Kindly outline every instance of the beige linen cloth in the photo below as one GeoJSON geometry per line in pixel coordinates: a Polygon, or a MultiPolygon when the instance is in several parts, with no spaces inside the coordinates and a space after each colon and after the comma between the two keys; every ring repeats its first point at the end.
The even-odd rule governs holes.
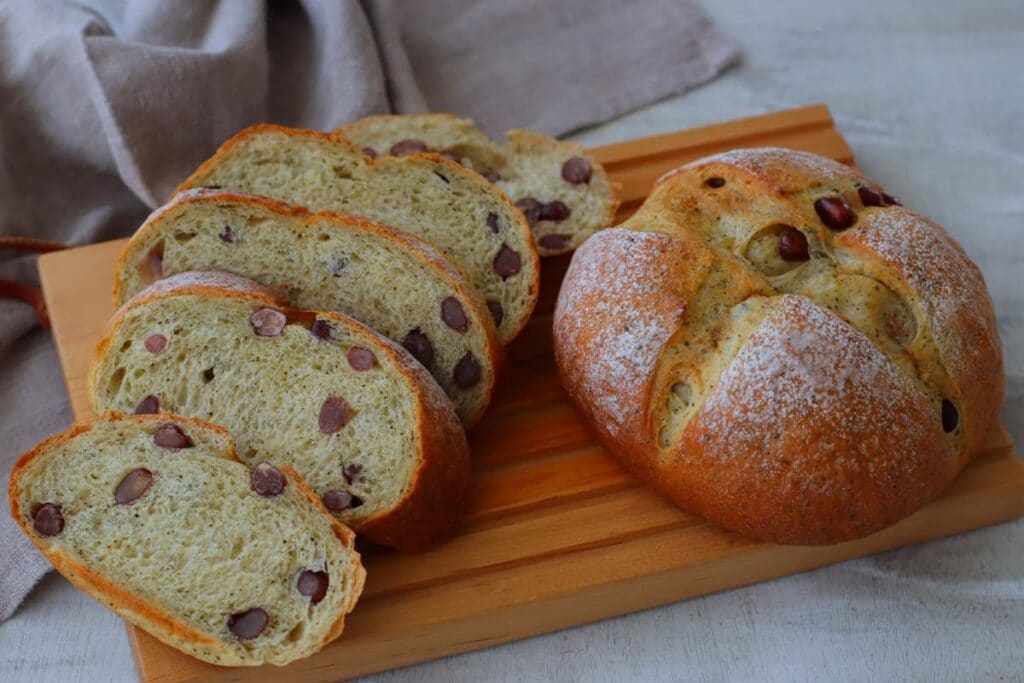
{"type": "MultiPolygon", "coordinates": [[[[128,235],[218,144],[245,126],[264,120],[325,130],[373,112],[438,110],[472,116],[490,133],[524,126],[555,135],[603,120],[710,79],[736,58],[735,48],[713,28],[690,0],[448,0],[156,1],[126,1],[116,28],[83,4],[36,0],[0,0],[0,234],[38,237],[80,244],[128,235]]],[[[15,457],[44,437],[69,425],[71,418],[53,344],[26,304],[0,300],[0,475],[5,486],[15,457]]],[[[49,566],[4,514],[0,514],[0,621],[9,616],[49,566]]],[[[34,259],[0,250],[0,277],[36,283],[34,259]]]]}

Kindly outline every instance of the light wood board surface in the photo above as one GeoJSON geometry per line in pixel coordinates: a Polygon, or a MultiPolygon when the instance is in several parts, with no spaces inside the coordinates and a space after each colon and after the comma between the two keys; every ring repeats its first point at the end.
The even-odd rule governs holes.
{"type": "MultiPolygon", "coordinates": [[[[681,511],[638,485],[604,452],[577,417],[558,383],[551,353],[550,327],[554,301],[568,258],[545,259],[541,302],[525,334],[511,346],[508,377],[490,412],[470,436],[474,457],[474,500],[460,536],[436,550],[417,555],[376,552],[366,556],[367,588],[341,639],[314,656],[284,668],[226,669],[204,664],[168,648],[137,629],[128,628],[141,677],[146,681],[242,680],[330,681],[397,667],[772,578],[1017,517],[1024,513],[1024,467],[1014,456],[1004,429],[996,428],[985,451],[941,498],[898,525],[863,540],[822,548],[779,546],[748,541],[681,511]]],[[[660,173],[691,159],[734,147],[772,145],[806,149],[852,164],[852,155],[825,108],[818,106],[622,143],[593,150],[623,187],[622,218],[634,211],[660,173]]],[[[112,266],[124,243],[119,241],[45,255],[39,266],[74,415],[79,419],[89,417],[84,384],[91,350],[111,312],[112,266]]]]}

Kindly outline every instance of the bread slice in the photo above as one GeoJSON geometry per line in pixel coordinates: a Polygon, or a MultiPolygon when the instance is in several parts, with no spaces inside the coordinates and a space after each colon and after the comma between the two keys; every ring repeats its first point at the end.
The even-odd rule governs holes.
{"type": "Polygon", "coordinates": [[[558,140],[542,134],[517,129],[506,132],[507,143],[502,144],[494,141],[476,128],[472,120],[459,118],[450,114],[373,115],[335,130],[372,155],[403,154],[425,149],[436,151],[477,171],[504,191],[522,211],[533,229],[539,252],[543,257],[572,251],[596,231],[613,224],[619,201],[618,197],[619,185],[610,181],[602,165],[576,143],[558,140]]]}
{"type": "Polygon", "coordinates": [[[341,634],[345,618],[360,596],[365,576],[351,531],[333,518],[293,470],[264,464],[252,472],[236,459],[233,442],[224,429],[203,421],[168,415],[109,415],[95,422],[77,425],[41,443],[17,461],[8,484],[11,514],[26,535],[68,580],[132,623],[167,644],[210,663],[230,666],[286,663],[311,654],[341,634]]]}
{"type": "Polygon", "coordinates": [[[159,277],[192,270],[232,272],[269,286],[293,308],[342,311],[404,346],[432,373],[454,404],[459,417],[467,427],[476,424],[489,402],[505,353],[483,299],[452,265],[427,244],[413,236],[355,218],[336,214],[310,214],[306,210],[269,199],[223,190],[195,190],[183,193],[149,217],[124,249],[115,274],[115,304],[120,306],[159,277]]]}
{"type": "Polygon", "coordinates": [[[263,459],[293,467],[339,519],[377,543],[416,551],[453,533],[468,493],[469,457],[465,435],[449,401],[434,380],[408,352],[342,313],[293,311],[256,284],[232,274],[183,273],[158,281],[125,304],[114,316],[97,347],[90,372],[89,395],[94,412],[162,410],[206,419],[226,427],[238,443],[241,461],[251,465],[263,459]]]}
{"type": "Polygon", "coordinates": [[[178,189],[205,187],[235,189],[303,206],[315,212],[326,211],[356,215],[416,235],[439,249],[477,288],[495,314],[499,336],[506,344],[523,329],[536,303],[539,286],[539,260],[528,224],[506,197],[478,175],[441,156],[390,157],[372,161],[341,136],[263,124],[244,130],[229,140],[178,189]]]}

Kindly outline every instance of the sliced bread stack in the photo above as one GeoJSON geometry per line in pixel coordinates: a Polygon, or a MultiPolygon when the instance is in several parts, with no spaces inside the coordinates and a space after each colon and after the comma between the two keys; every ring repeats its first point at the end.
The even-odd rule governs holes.
{"type": "Polygon", "coordinates": [[[439,250],[481,293],[497,324],[499,338],[507,343],[523,329],[536,303],[539,285],[539,259],[527,221],[506,196],[477,174],[440,155],[370,158],[341,136],[261,124],[242,131],[228,141],[178,188],[182,190],[197,188],[232,189],[284,201],[317,212],[327,211],[358,216],[415,235],[439,250]]]}
{"type": "Polygon", "coordinates": [[[328,514],[319,500],[290,468],[260,463],[251,470],[236,459],[233,441],[223,429],[200,420],[178,417],[111,415],[90,424],[78,425],[39,444],[16,463],[9,482],[10,512],[25,534],[70,581],[132,623],[138,625],[162,641],[207,662],[231,666],[286,663],[313,653],[342,633],[345,619],[361,593],[365,574],[350,531],[328,514]]]}
{"type": "Polygon", "coordinates": [[[146,413],[162,411],[206,419],[227,428],[237,442],[241,460],[252,466],[263,460],[294,468],[336,518],[377,543],[405,550],[419,550],[453,533],[468,494],[469,456],[465,435],[451,405],[439,386],[408,352],[348,316],[335,312],[295,311],[252,282],[229,274],[183,273],[159,281],[126,303],[114,316],[97,348],[89,379],[89,397],[95,414],[111,410],[146,413]]]}
{"type": "Polygon", "coordinates": [[[226,271],[255,280],[269,287],[291,307],[344,312],[404,346],[433,375],[455,405],[458,414],[466,427],[476,424],[488,404],[505,354],[483,298],[458,270],[429,245],[414,236],[353,217],[327,213],[317,214],[273,200],[225,190],[195,190],[180,194],[152,215],[135,234],[121,256],[115,275],[115,305],[121,305],[157,279],[187,271],[226,271]]]}
{"type": "Polygon", "coordinates": [[[349,139],[371,157],[402,156],[414,153],[436,152],[475,170],[506,193],[521,211],[533,230],[540,255],[547,256],[572,251],[595,232],[612,224],[618,204],[618,185],[610,181],[603,167],[579,145],[525,130],[508,130],[505,144],[496,142],[476,128],[472,120],[459,118],[449,114],[374,115],[339,128],[335,132],[349,139]]]}
{"type": "MultiPolygon", "coordinates": [[[[538,299],[539,259],[532,226],[549,254],[572,249],[614,214],[614,192],[601,169],[577,147],[518,131],[501,147],[468,126],[463,142],[433,143],[447,153],[378,156],[338,135],[261,124],[237,134],[181,185],[179,194],[147,220],[123,252],[115,276],[116,312],[97,346],[89,376],[90,407],[105,418],[55,436],[22,457],[10,482],[11,512],[25,533],[72,582],[154,636],[205,661],[223,665],[283,664],[310,654],[338,636],[362,589],[364,575],[349,526],[373,542],[403,550],[421,550],[453,534],[468,498],[470,461],[464,428],[478,422],[493,393],[504,360],[504,346],[523,330],[538,299]],[[498,172],[503,188],[521,200],[516,206],[494,183],[498,172]]],[[[415,118],[380,129],[384,136],[418,123],[415,118]]]]}

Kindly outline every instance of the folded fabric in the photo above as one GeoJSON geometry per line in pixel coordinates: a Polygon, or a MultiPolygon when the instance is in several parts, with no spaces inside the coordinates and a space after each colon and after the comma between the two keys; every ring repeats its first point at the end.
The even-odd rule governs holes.
{"type": "MultiPolygon", "coordinates": [[[[138,0],[121,3],[93,0],[110,19],[75,2],[0,0],[0,234],[40,237],[78,244],[128,235],[218,144],[244,127],[262,120],[326,130],[372,113],[444,110],[475,118],[489,132],[520,126],[556,135],[603,120],[711,79],[736,58],[735,48],[713,28],[690,0],[657,0],[628,4],[615,0],[433,0],[257,2],[229,0],[181,3],[138,0]]],[[[71,422],[64,388],[49,335],[35,327],[35,312],[23,303],[0,300],[0,472],[5,482],[15,458],[23,450],[71,422]]],[[[0,621],[10,615],[47,567],[4,514],[0,521],[0,621]]],[[[34,262],[0,250],[0,278],[34,282],[34,262]]]]}

